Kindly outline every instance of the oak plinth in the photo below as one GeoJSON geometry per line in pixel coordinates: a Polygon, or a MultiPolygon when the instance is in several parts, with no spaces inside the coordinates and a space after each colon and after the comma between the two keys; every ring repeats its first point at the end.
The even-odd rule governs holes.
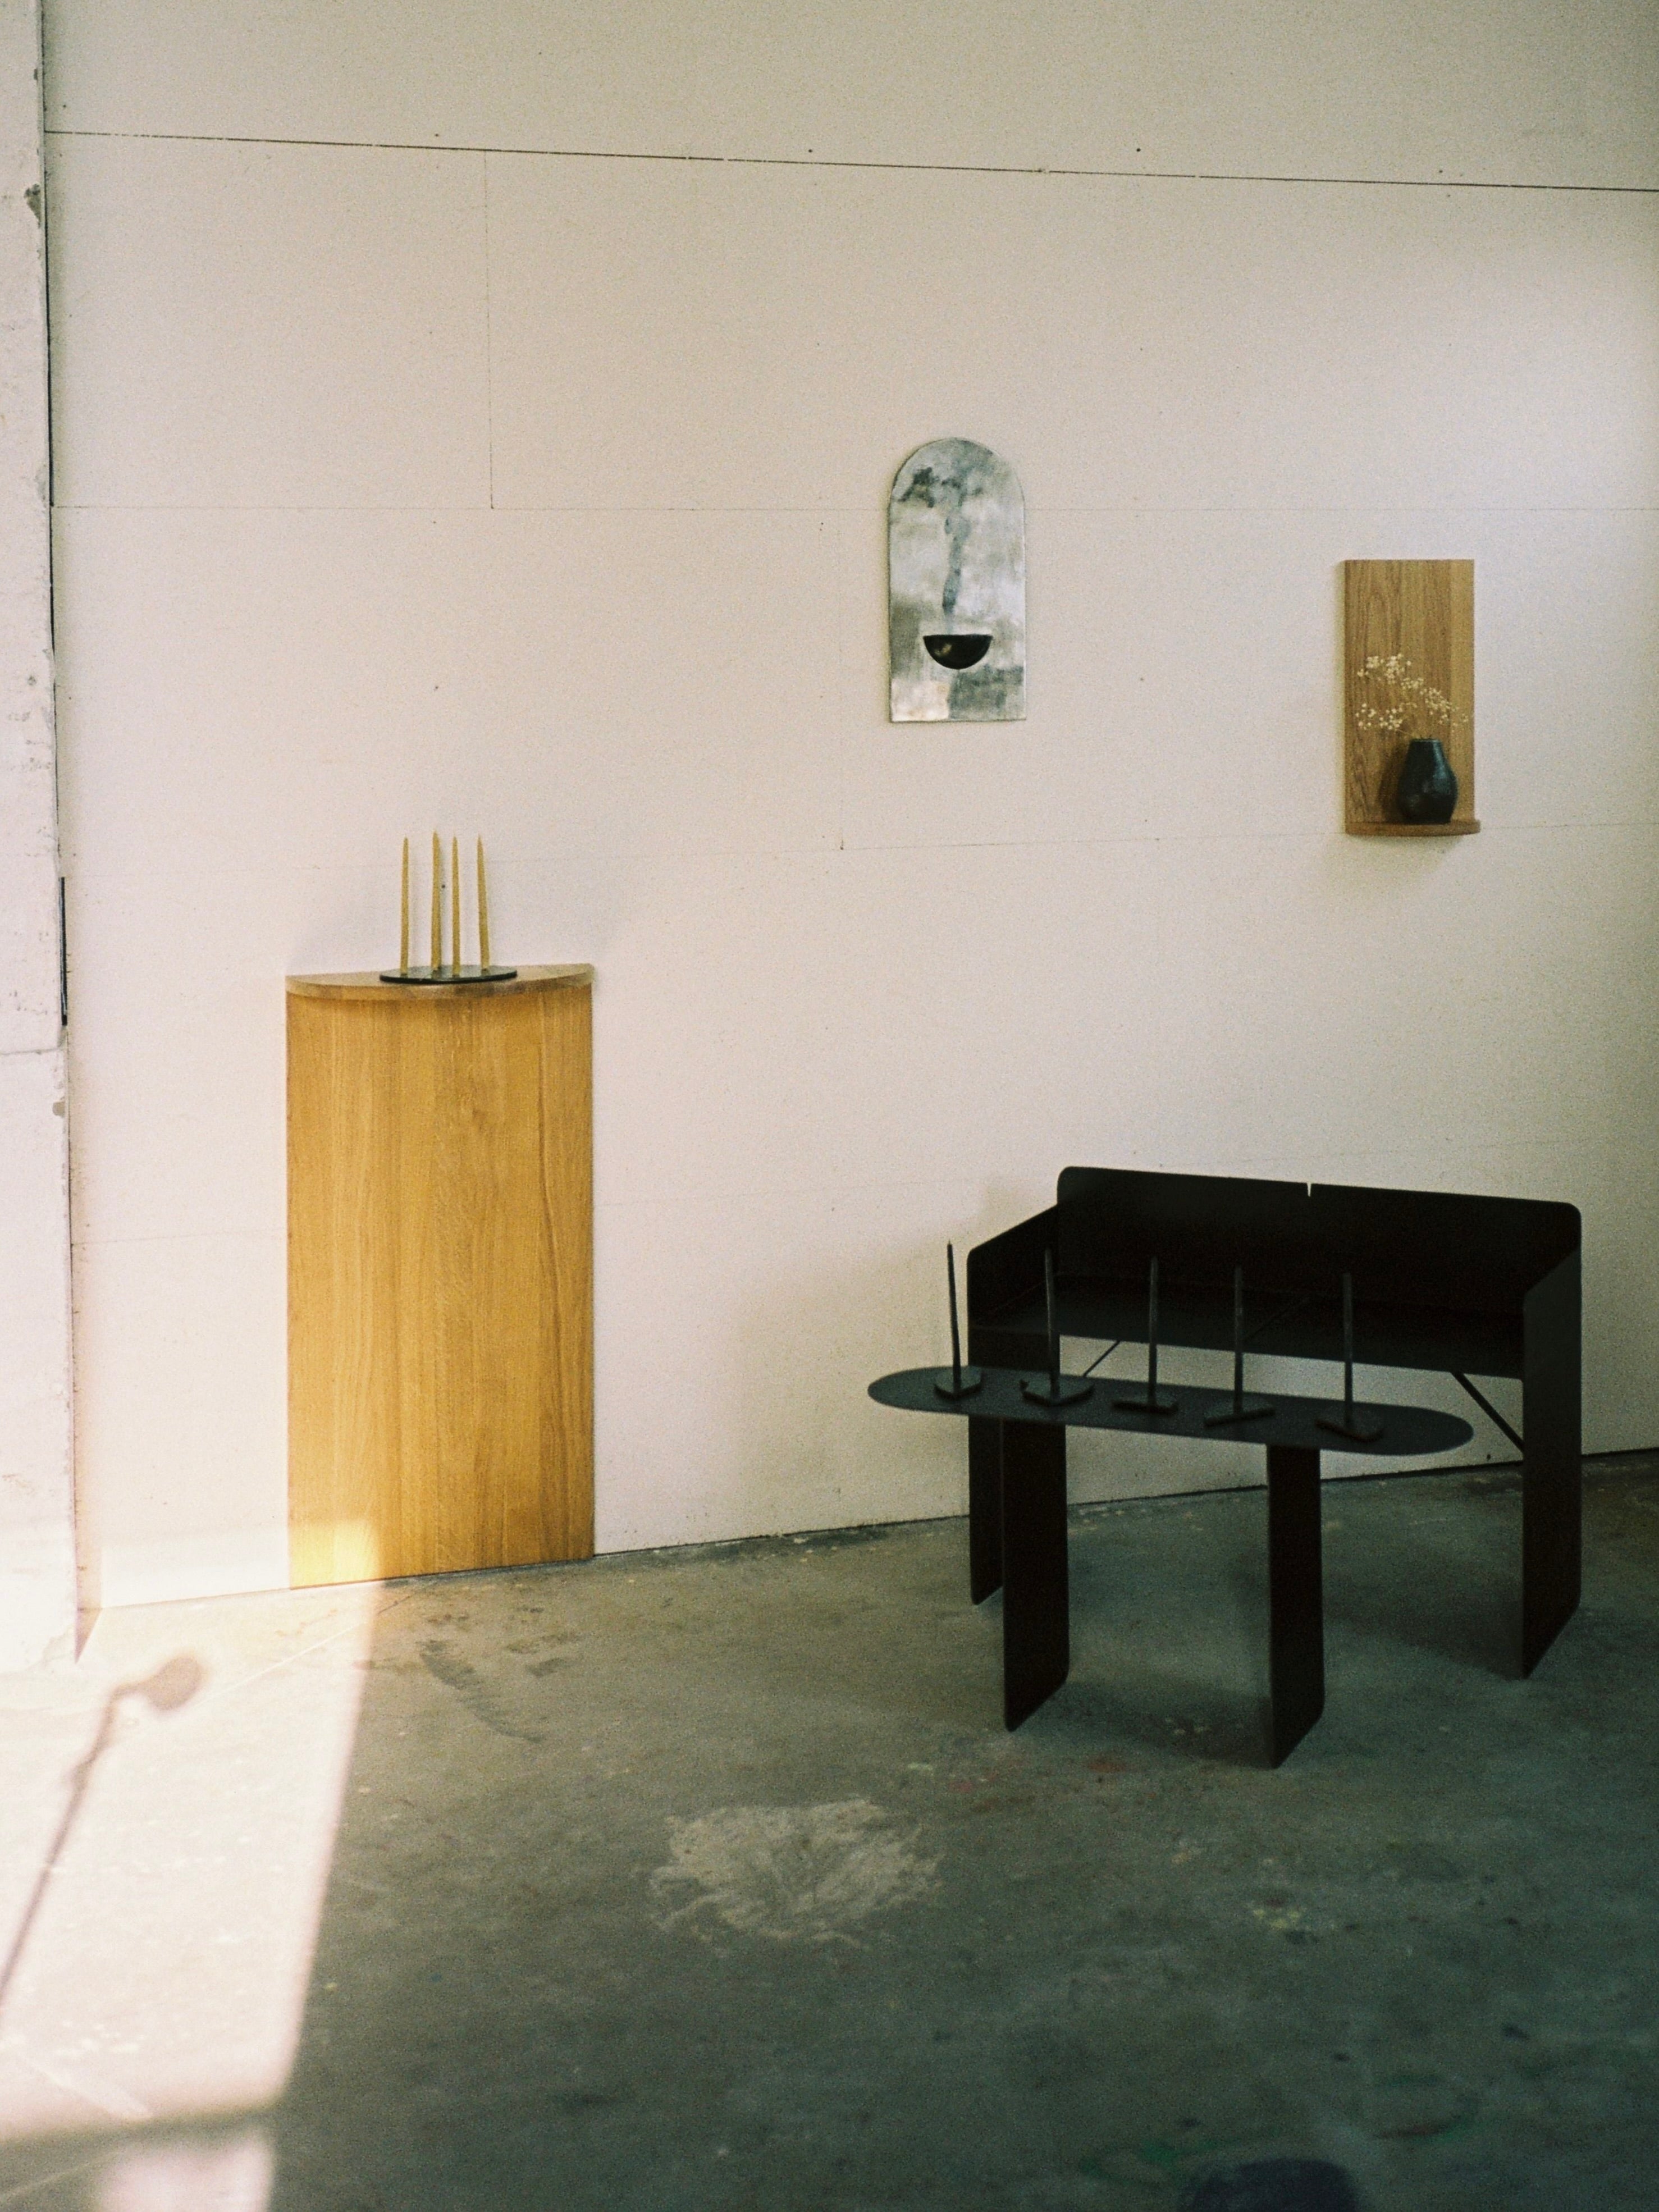
{"type": "Polygon", "coordinates": [[[405,988],[367,974],[289,978],[287,988],[289,1207],[290,1565],[295,1586],[578,1559],[592,1554],[591,967],[521,968],[513,981],[405,988]]]}

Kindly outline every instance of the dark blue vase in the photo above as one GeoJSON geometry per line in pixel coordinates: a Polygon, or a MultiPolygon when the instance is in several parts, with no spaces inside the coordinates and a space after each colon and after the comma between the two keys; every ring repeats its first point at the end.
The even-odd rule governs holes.
{"type": "Polygon", "coordinates": [[[1395,791],[1396,812],[1402,822],[1416,825],[1444,824],[1451,820],[1458,794],[1458,781],[1445,756],[1442,741],[1431,738],[1409,740],[1395,791]]]}

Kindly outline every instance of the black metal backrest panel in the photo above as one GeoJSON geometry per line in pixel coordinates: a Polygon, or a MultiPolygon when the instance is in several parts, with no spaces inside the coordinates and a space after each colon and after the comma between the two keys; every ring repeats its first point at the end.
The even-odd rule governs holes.
{"type": "Polygon", "coordinates": [[[1481,1195],[1315,1185],[1309,1194],[1321,1240],[1338,1270],[1348,1270],[1374,1300],[1492,1314],[1518,1313],[1531,1287],[1581,1246],[1579,1211],[1571,1205],[1481,1195]]]}
{"type": "Polygon", "coordinates": [[[1051,1207],[969,1249],[965,1273],[969,1322],[987,1323],[1012,1304],[1022,1304],[1042,1292],[1044,1278],[1044,1251],[1057,1240],[1057,1210],[1051,1207]]]}
{"type": "Polygon", "coordinates": [[[1155,1255],[1165,1284],[1219,1289],[1242,1265],[1254,1291],[1327,1297],[1345,1270],[1366,1301],[1495,1315],[1518,1315],[1528,1290],[1580,1245],[1580,1216],[1567,1204],[1462,1194],[1071,1167],[1059,1176],[1056,1263],[1061,1278],[1140,1280],[1155,1255]]]}
{"type": "Polygon", "coordinates": [[[1242,1264],[1251,1284],[1261,1291],[1296,1294],[1323,1282],[1330,1271],[1316,1246],[1305,1184],[1263,1180],[1069,1167],[1059,1177],[1056,1270],[1062,1276],[1144,1280],[1149,1260],[1157,1255],[1164,1283],[1220,1289],[1231,1284],[1233,1267],[1242,1264]]]}

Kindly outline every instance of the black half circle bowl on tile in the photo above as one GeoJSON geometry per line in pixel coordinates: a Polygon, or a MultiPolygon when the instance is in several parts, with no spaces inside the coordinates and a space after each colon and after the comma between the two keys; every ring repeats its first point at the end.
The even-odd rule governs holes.
{"type": "Polygon", "coordinates": [[[952,671],[966,670],[976,665],[985,657],[993,641],[989,633],[925,633],[923,641],[931,658],[939,665],[952,671]]]}

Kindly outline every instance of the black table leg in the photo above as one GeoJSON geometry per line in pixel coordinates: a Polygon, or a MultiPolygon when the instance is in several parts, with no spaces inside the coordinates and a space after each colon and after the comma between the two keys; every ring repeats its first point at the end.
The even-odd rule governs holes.
{"type": "Polygon", "coordinates": [[[1320,1454],[1309,1448],[1269,1445],[1267,1452],[1270,1626],[1271,1764],[1279,1765],[1319,1718],[1324,1705],[1320,1454]]]}
{"type": "Polygon", "coordinates": [[[1001,1431],[1004,1717],[1006,1729],[1014,1729],[1066,1681],[1069,1670],[1069,1612],[1065,1427],[1009,1421],[998,1425],[1001,1431]]]}
{"type": "Polygon", "coordinates": [[[1003,1500],[1002,1424],[998,1420],[968,1418],[970,1596],[975,1605],[1000,1588],[1003,1578],[1003,1500]]]}
{"type": "Polygon", "coordinates": [[[1532,1288],[1524,1304],[1522,1673],[1529,1675],[1580,1601],[1582,1564],[1581,1382],[1580,1261],[1576,1252],[1532,1288]]]}

